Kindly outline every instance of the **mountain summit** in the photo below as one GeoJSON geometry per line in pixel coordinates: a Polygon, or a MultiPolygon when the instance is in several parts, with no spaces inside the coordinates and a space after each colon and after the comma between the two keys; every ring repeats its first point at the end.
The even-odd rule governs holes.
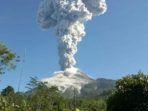
{"type": "Polygon", "coordinates": [[[76,68],[69,68],[63,71],[59,71],[54,73],[55,74],[51,76],[51,77],[43,79],[42,82],[46,82],[48,87],[53,86],[57,86],[60,91],[65,92],[67,89],[71,88],[75,89],[80,93],[81,88],[85,85],[90,83],[94,81],[93,79],[89,77],[89,76],[78,69],[76,68]]]}

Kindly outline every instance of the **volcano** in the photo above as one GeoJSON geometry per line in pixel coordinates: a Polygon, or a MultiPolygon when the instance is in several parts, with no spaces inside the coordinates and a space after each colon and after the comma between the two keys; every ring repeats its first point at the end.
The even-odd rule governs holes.
{"type": "Polygon", "coordinates": [[[64,93],[67,89],[71,88],[69,89],[73,88],[71,89],[76,89],[78,92],[79,94],[81,91],[81,89],[83,86],[92,82],[95,81],[95,80],[90,77],[86,74],[84,73],[80,70],[76,68],[69,68],[63,71],[60,71],[56,72],[51,76],[42,80],[42,82],[48,83],[47,84],[48,87],[55,86],[57,86],[59,90],[63,92],[64,93]]]}

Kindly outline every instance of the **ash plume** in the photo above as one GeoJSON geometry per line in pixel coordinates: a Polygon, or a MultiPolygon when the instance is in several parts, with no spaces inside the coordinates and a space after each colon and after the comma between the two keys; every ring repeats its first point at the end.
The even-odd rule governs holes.
{"type": "Polygon", "coordinates": [[[47,29],[52,28],[54,29],[56,34],[58,43],[59,63],[61,67],[61,70],[64,70],[68,68],[73,68],[76,63],[74,56],[76,54],[77,50],[77,45],[82,39],[85,35],[85,30],[84,23],[92,19],[93,16],[97,16],[102,14],[106,12],[107,7],[105,1],[106,0],[42,0],[42,1],[39,8],[38,15],[38,22],[43,29],[47,29]]]}

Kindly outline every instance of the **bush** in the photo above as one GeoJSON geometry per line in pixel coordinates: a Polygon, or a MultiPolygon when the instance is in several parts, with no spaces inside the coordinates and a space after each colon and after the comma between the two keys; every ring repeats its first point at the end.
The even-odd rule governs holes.
{"type": "Polygon", "coordinates": [[[144,75],[142,72],[138,72],[138,74],[136,75],[127,76],[122,79],[117,81],[116,84],[114,93],[108,98],[107,103],[107,111],[148,111],[148,76],[144,75]]]}

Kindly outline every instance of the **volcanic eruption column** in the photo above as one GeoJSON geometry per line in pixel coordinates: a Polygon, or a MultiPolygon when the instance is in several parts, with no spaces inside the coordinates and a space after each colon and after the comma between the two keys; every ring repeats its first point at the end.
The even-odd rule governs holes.
{"type": "Polygon", "coordinates": [[[42,0],[38,13],[38,22],[43,29],[55,28],[54,29],[57,36],[58,45],[59,61],[61,68],[61,70],[64,70],[68,68],[73,68],[76,63],[74,56],[76,54],[77,50],[77,44],[83,39],[81,38],[85,36],[85,31],[84,23],[89,20],[91,20],[93,16],[97,16],[102,14],[106,12],[107,8],[105,1],[106,0],[42,0]]]}

